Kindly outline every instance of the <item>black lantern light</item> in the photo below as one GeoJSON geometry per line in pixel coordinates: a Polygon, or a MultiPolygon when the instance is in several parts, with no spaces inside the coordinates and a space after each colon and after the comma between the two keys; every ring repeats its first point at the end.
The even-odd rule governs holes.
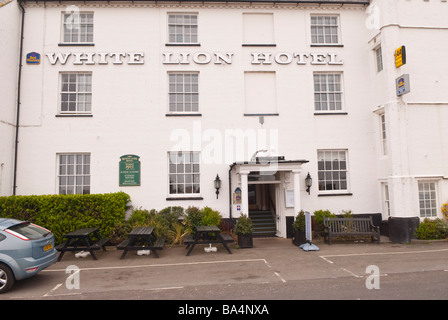
{"type": "Polygon", "coordinates": [[[309,195],[310,193],[310,189],[312,185],[312,179],[309,173],[309,171],[305,179],[305,183],[307,188],[306,190],[308,193],[309,195]]]}
{"type": "Polygon", "coordinates": [[[216,190],[217,199],[218,199],[219,191],[219,190],[221,187],[221,181],[218,174],[217,175],[214,181],[214,186],[216,190]]]}

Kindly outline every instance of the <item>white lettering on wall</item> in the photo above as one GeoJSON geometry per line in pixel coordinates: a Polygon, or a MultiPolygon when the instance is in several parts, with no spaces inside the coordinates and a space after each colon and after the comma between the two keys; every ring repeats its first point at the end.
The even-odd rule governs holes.
{"type": "MultiPolygon", "coordinates": [[[[59,64],[64,65],[69,61],[74,65],[95,65],[93,64],[105,65],[109,64],[118,65],[128,64],[129,65],[143,65],[145,62],[143,52],[114,52],[108,53],[102,52],[98,53],[90,52],[78,52],[72,53],[68,52],[46,53],[47,58],[51,65],[59,64]]],[[[295,64],[300,65],[343,65],[344,63],[336,53],[314,53],[292,52],[280,52],[276,53],[264,52],[251,52],[251,65],[271,65],[275,62],[276,64],[283,65],[295,64]]],[[[185,52],[176,53],[168,52],[162,53],[162,64],[167,65],[184,65],[195,64],[204,65],[212,63],[218,65],[230,65],[233,61],[233,53],[226,52],[226,53],[217,52],[211,53],[202,51],[193,53],[185,52]]]]}
{"type": "Polygon", "coordinates": [[[163,57],[163,64],[190,64],[190,61],[194,62],[196,64],[206,64],[210,63],[213,59],[214,64],[221,64],[225,63],[228,64],[232,64],[233,53],[224,53],[216,52],[212,54],[205,52],[199,52],[193,53],[191,60],[190,59],[190,53],[180,53],[175,55],[170,52],[162,53],[163,57]]]}
{"type": "Polygon", "coordinates": [[[92,65],[97,64],[106,65],[110,63],[117,65],[122,65],[126,60],[126,63],[131,65],[136,64],[144,64],[144,53],[141,52],[137,53],[134,52],[130,53],[121,52],[105,53],[95,53],[91,52],[85,53],[45,53],[51,65],[55,65],[59,61],[60,64],[65,65],[70,57],[72,57],[72,63],[75,65],[92,65]]]}

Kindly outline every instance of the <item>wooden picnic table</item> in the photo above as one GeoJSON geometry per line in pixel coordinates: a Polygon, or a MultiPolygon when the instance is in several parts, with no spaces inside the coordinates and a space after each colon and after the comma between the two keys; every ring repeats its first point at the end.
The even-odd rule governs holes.
{"type": "Polygon", "coordinates": [[[93,259],[97,260],[94,250],[104,249],[102,250],[106,252],[105,245],[111,240],[106,238],[101,239],[99,235],[98,228],[84,228],[65,234],[66,241],[60,245],[56,246],[56,250],[60,252],[58,259],[60,262],[62,258],[66,251],[89,251],[93,259]]]}
{"type": "Polygon", "coordinates": [[[183,240],[186,245],[186,249],[189,249],[186,255],[189,256],[193,249],[195,245],[200,244],[221,243],[230,255],[232,253],[227,244],[234,241],[232,237],[228,234],[222,234],[220,229],[216,226],[197,226],[195,235],[189,235],[185,236],[183,240]]]}
{"type": "Polygon", "coordinates": [[[137,227],[130,232],[127,239],[120,243],[116,248],[124,251],[120,259],[124,259],[126,255],[129,250],[152,250],[156,258],[160,258],[155,250],[162,250],[165,242],[165,238],[159,238],[154,241],[153,231],[155,227],[137,227]]]}

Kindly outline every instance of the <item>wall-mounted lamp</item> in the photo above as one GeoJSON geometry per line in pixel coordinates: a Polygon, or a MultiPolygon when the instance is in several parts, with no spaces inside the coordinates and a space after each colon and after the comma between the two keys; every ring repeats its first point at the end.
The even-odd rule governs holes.
{"type": "Polygon", "coordinates": [[[218,174],[217,175],[214,181],[214,186],[216,190],[217,199],[218,199],[219,191],[219,190],[221,187],[221,181],[218,174]]]}
{"type": "Polygon", "coordinates": [[[306,190],[308,193],[309,195],[310,193],[310,189],[312,185],[312,179],[309,173],[308,173],[305,179],[305,183],[307,188],[306,190]]]}

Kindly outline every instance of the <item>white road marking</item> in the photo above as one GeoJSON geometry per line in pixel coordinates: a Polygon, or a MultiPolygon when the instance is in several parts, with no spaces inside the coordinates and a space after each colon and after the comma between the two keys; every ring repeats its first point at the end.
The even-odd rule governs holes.
{"type": "Polygon", "coordinates": [[[393,252],[373,253],[368,253],[350,254],[330,255],[326,255],[318,256],[321,258],[326,261],[330,263],[334,263],[334,262],[327,258],[344,257],[367,256],[384,255],[392,255],[411,254],[428,253],[443,252],[448,251],[448,249],[440,249],[438,250],[433,250],[415,251],[397,252],[393,252]]]}

